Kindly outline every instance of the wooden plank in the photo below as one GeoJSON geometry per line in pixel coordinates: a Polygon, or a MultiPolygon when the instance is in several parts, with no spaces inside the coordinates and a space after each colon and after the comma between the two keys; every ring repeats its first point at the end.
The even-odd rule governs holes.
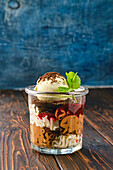
{"type": "MultiPolygon", "coordinates": [[[[112,98],[113,100],[112,93],[112,89],[91,89],[87,101],[85,115],[86,113],[85,119],[88,121],[84,121],[84,132],[83,149],[71,155],[61,156],[55,156],[56,160],[57,162],[58,160],[59,167],[62,169],[108,169],[112,169],[113,167],[113,163],[112,159],[113,155],[111,151],[112,151],[112,145],[104,138],[102,136],[103,135],[104,136],[103,130],[107,125],[108,127],[112,124],[109,124],[112,118],[112,111],[111,113],[112,105],[112,98]],[[98,131],[97,133],[96,129],[96,120],[98,120],[98,115],[94,112],[93,116],[95,117],[95,121],[93,125],[88,124],[92,121],[87,120],[87,113],[90,113],[91,117],[92,116],[90,112],[91,112],[90,108],[92,108],[92,111],[95,107],[96,109],[99,105],[99,111],[101,111],[101,107],[104,111],[107,108],[109,111],[108,117],[109,118],[105,119],[105,123],[101,124],[101,116],[100,118],[100,122],[98,125],[98,126],[100,129],[97,129],[98,131]],[[92,104],[95,104],[96,102],[96,107],[92,104]],[[103,134],[101,135],[98,133],[101,133],[103,134]],[[98,99],[97,100],[97,101],[94,100],[98,99]],[[100,97],[99,95],[100,93],[100,97]],[[94,97],[95,95],[95,99],[94,97]]],[[[27,102],[27,97],[25,93],[23,93],[23,94],[27,102]]],[[[112,133],[109,133],[109,137],[111,138],[112,137],[112,133]]],[[[107,130],[105,134],[106,136],[107,134],[107,130]]],[[[93,117],[91,120],[93,121],[93,117]]]]}
{"type": "Polygon", "coordinates": [[[87,97],[87,101],[85,109],[85,119],[94,127],[112,144],[113,144],[113,89],[91,89],[90,92],[87,97]]]}
{"type": "Polygon", "coordinates": [[[3,169],[8,170],[6,169],[15,170],[20,169],[24,170],[29,169],[33,170],[37,169],[41,170],[46,169],[59,169],[59,168],[53,156],[51,155],[46,155],[40,154],[31,149],[30,145],[29,126],[29,116],[27,105],[20,91],[14,91],[10,90],[4,91],[6,90],[0,90],[0,169],[2,170],[3,169]]]}
{"type": "Polygon", "coordinates": [[[108,170],[113,169],[113,154],[112,150],[113,148],[111,144],[105,139],[89,124],[85,121],[84,122],[84,129],[83,144],[83,148],[79,151],[72,154],[63,156],[64,155],[55,156],[56,160],[57,160],[59,165],[62,169],[69,170],[73,170],[78,169],[76,170],[87,169],[91,169],[89,170],[96,169],[106,169],[108,170]]]}

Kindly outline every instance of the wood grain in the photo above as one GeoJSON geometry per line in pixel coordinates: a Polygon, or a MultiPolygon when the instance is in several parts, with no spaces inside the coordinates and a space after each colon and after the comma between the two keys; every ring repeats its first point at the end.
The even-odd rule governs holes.
{"type": "Polygon", "coordinates": [[[111,129],[112,125],[111,120],[112,122],[112,106],[113,100],[112,93],[112,89],[91,89],[87,101],[85,115],[84,127],[83,148],[79,151],[75,153],[68,155],[62,155],[58,156],[46,155],[39,153],[31,149],[30,145],[29,126],[29,115],[27,101],[27,95],[22,91],[4,90],[0,90],[0,169],[7,170],[29,169],[33,170],[37,169],[41,170],[46,169],[51,169],[55,170],[60,169],[66,170],[85,169],[113,169],[113,153],[112,151],[113,147],[111,143],[112,141],[112,133],[111,129]],[[93,112],[93,118],[91,113],[93,112]],[[105,131],[103,130],[109,128],[105,131]]]}
{"type": "Polygon", "coordinates": [[[94,90],[90,90],[90,92],[87,97],[87,101],[85,109],[85,119],[94,127],[98,130],[100,134],[102,134],[113,146],[113,89],[92,89],[94,90]]]}
{"type": "Polygon", "coordinates": [[[8,90],[9,91],[0,90],[0,169],[3,170],[19,170],[17,169],[24,170],[29,169],[33,170],[38,169],[42,170],[45,169],[59,169],[53,156],[51,155],[45,155],[39,154],[39,153],[32,150],[30,146],[29,125],[29,115],[28,111],[27,104],[24,99],[21,92],[20,91],[16,91],[8,90]]]}
{"type": "MultiPolygon", "coordinates": [[[[84,128],[83,149],[71,155],[61,156],[55,156],[56,161],[58,161],[59,167],[62,169],[112,169],[113,167],[113,163],[112,159],[113,155],[113,152],[111,152],[113,148],[111,144],[112,140],[112,122],[113,114],[112,109],[113,97],[112,92],[113,94],[113,89],[91,89],[87,99],[85,114],[84,128]],[[103,113],[107,108],[108,114],[103,113]],[[92,117],[92,111],[94,112],[92,117]],[[98,118],[98,115],[102,116],[98,118]],[[103,114],[104,116],[104,122],[103,119],[103,114]],[[103,130],[106,129],[106,131],[103,130]],[[109,135],[109,140],[108,138],[109,135]]],[[[24,97],[27,102],[27,95],[23,92],[24,97]]]]}
{"type": "Polygon", "coordinates": [[[68,170],[73,170],[78,169],[76,170],[87,169],[91,169],[89,170],[95,169],[104,170],[102,169],[112,170],[113,168],[113,151],[112,153],[113,148],[111,144],[106,140],[92,127],[87,123],[89,122],[84,121],[84,129],[83,144],[83,148],[79,151],[69,155],[61,156],[63,155],[55,156],[55,157],[58,162],[59,166],[63,169],[68,170]]]}

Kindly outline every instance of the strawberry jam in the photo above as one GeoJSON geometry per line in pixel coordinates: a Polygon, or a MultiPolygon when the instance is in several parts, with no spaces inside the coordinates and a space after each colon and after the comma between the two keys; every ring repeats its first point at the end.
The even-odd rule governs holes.
{"type": "Polygon", "coordinates": [[[45,117],[46,115],[47,117],[47,118],[50,122],[50,118],[52,118],[54,122],[55,121],[57,120],[55,119],[59,119],[59,120],[63,117],[71,115],[76,115],[78,118],[80,113],[82,116],[84,113],[84,105],[73,103],[69,103],[71,104],[66,104],[62,106],[57,109],[56,108],[55,115],[50,113],[42,112],[37,116],[41,119],[45,117]]]}
{"type": "Polygon", "coordinates": [[[63,106],[57,109],[55,113],[55,117],[60,120],[61,118],[67,116],[72,115],[76,115],[78,118],[80,114],[83,115],[84,113],[84,105],[74,103],[70,103],[70,104],[63,105],[63,106]]]}
{"type": "Polygon", "coordinates": [[[56,119],[54,115],[49,113],[43,112],[41,112],[38,116],[40,119],[45,118],[43,117],[47,116],[47,118],[50,122],[50,118],[52,118],[54,122],[55,120],[56,122],[56,119]]]}

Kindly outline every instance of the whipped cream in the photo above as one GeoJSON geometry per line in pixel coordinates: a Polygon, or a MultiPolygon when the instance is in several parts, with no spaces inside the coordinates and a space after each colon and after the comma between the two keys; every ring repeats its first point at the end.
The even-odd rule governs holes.
{"type": "Polygon", "coordinates": [[[50,121],[48,120],[47,115],[44,117],[43,116],[41,120],[39,116],[38,118],[39,110],[37,106],[36,109],[34,104],[30,104],[29,106],[30,112],[30,124],[34,124],[35,122],[36,126],[43,127],[47,127],[51,129],[49,130],[55,130],[59,128],[59,120],[53,121],[53,118],[50,118],[50,121]]]}

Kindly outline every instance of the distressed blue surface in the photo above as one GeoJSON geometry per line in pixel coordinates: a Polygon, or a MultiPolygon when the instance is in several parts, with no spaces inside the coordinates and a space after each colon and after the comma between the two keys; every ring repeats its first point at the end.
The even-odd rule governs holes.
{"type": "Polygon", "coordinates": [[[66,0],[33,0],[12,0],[8,1],[4,0],[5,1],[0,1],[0,88],[13,88],[24,87],[35,83],[37,78],[38,77],[48,71],[55,71],[59,72],[64,75],[65,72],[70,70],[77,71],[82,78],[82,84],[87,85],[113,85],[113,0],[66,0]]]}

